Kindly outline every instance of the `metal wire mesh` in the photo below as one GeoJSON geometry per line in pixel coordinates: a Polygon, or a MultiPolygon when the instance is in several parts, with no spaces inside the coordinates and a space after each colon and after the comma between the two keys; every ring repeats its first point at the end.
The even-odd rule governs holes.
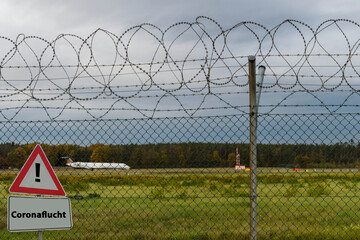
{"type": "Polygon", "coordinates": [[[135,26],[118,35],[100,29],[85,38],[65,33],[52,41],[33,36],[20,36],[15,41],[2,36],[0,40],[9,45],[2,51],[0,92],[0,212],[0,239],[28,239],[37,237],[35,232],[11,233],[6,230],[7,201],[9,186],[36,144],[41,144],[68,196],[71,200],[74,226],[71,230],[43,232],[44,239],[249,239],[252,230],[262,239],[357,239],[360,233],[359,221],[360,173],[360,123],[358,77],[358,38],[349,32],[358,30],[358,23],[343,19],[326,21],[315,28],[295,20],[288,20],[272,28],[251,22],[242,22],[227,29],[208,17],[200,17],[193,23],[177,23],[164,30],[150,24],[135,26]],[[256,55],[258,63],[267,67],[258,112],[256,138],[257,169],[250,169],[249,100],[247,58],[250,54],[256,55]],[[126,163],[131,169],[82,169],[66,164],[65,156],[77,162],[126,163]],[[148,38],[152,39],[144,60],[134,48],[148,38]],[[250,226],[250,207],[255,196],[257,204],[256,230],[250,226]],[[344,43],[337,53],[332,52],[329,34],[334,38],[341,38],[344,43]],[[236,37],[243,33],[250,34],[241,50],[236,37]],[[250,191],[251,175],[256,173],[256,196],[250,191]],[[110,52],[97,43],[99,36],[113,48],[110,52]],[[71,61],[60,52],[64,48],[69,48],[64,53],[74,54],[71,61]],[[288,38],[299,40],[302,44],[292,45],[288,38]],[[108,58],[107,52],[114,53],[115,58],[108,58]],[[289,29],[295,33],[284,38],[289,29]]]}
{"type": "MultiPolygon", "coordinates": [[[[70,238],[86,239],[95,238],[208,238],[247,239],[249,232],[249,171],[234,169],[235,161],[234,148],[240,147],[241,163],[249,167],[248,115],[229,115],[208,117],[116,120],[21,122],[3,122],[1,129],[10,129],[2,134],[2,141],[10,143],[2,146],[1,197],[3,203],[2,212],[2,238],[26,239],[34,237],[34,233],[10,233],[6,231],[6,198],[9,194],[8,187],[35,144],[10,144],[24,134],[34,142],[41,142],[44,149],[68,195],[72,200],[74,226],[72,230],[44,232],[44,237],[53,239],[70,238]],[[70,155],[74,160],[86,162],[94,159],[101,160],[96,153],[112,155],[112,160],[124,162],[131,166],[131,170],[103,170],[75,169],[65,166],[65,162],[59,157],[70,155]],[[8,159],[18,159],[15,164],[8,159]],[[62,136],[61,132],[67,132],[66,137],[62,136]]],[[[359,145],[353,141],[359,138],[360,131],[358,114],[309,114],[291,115],[264,115],[259,118],[258,175],[258,233],[261,238],[294,238],[305,235],[309,238],[336,238],[340,236],[350,239],[356,235],[359,199],[359,145]]]]}

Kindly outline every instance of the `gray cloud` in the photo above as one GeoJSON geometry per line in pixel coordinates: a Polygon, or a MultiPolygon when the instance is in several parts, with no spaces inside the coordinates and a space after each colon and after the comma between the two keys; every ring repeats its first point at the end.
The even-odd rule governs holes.
{"type": "Polygon", "coordinates": [[[71,0],[58,1],[32,0],[34,1],[3,0],[0,4],[1,17],[0,22],[1,36],[11,36],[21,33],[51,36],[63,33],[88,34],[100,27],[113,32],[119,32],[134,25],[146,22],[158,25],[164,28],[178,21],[194,21],[197,16],[203,15],[211,17],[220,22],[223,26],[228,27],[242,21],[255,21],[270,27],[278,24],[285,19],[291,18],[304,21],[311,25],[318,24],[322,21],[329,18],[358,18],[354,6],[358,5],[358,1],[312,1],[308,0],[300,1],[287,1],[283,0],[265,1],[246,1],[228,0],[224,1],[206,0],[193,1],[193,0],[176,1],[154,0],[150,1],[146,0],[137,1],[127,0],[123,1],[111,0],[98,1],[92,0],[69,1],[71,0]]]}
{"type": "MultiPolygon", "coordinates": [[[[348,18],[356,20],[355,9],[356,1],[347,1],[341,4],[335,2],[306,0],[302,1],[287,1],[283,0],[265,1],[245,1],[227,0],[223,1],[205,0],[164,1],[166,0],[118,1],[112,0],[96,1],[92,0],[88,1],[46,1],[42,0],[30,1],[3,0],[0,4],[0,35],[13,39],[20,33],[27,35],[37,35],[51,40],[62,33],[71,33],[85,37],[97,29],[102,28],[119,35],[128,28],[141,23],[152,23],[164,29],[177,22],[185,21],[190,22],[195,21],[197,16],[207,16],[219,22],[225,29],[243,21],[253,21],[264,25],[270,29],[286,19],[297,19],[306,23],[315,28],[323,21],[329,18],[348,18]]],[[[139,44],[132,45],[130,49],[131,59],[135,62],[150,62],[157,45],[151,45],[151,36],[147,35],[144,39],[141,34],[136,40],[139,44]]],[[[229,38],[228,44],[236,50],[237,55],[244,55],[251,54],[249,45],[253,39],[239,31],[233,38],[229,38]]],[[[97,58],[99,64],[112,64],[111,60],[106,60],[111,54],[104,54],[104,49],[114,54],[114,46],[105,43],[99,39],[93,49],[103,53],[97,58]]],[[[172,51],[177,51],[179,55],[192,47],[195,41],[185,42],[185,37],[172,46],[172,51]]],[[[285,48],[297,52],[298,42],[287,40],[293,38],[289,36],[282,42],[290,44],[282,44],[280,50],[285,48]]],[[[165,73],[159,74],[153,78],[159,83],[176,80],[177,79],[168,77],[172,74],[170,70],[169,76],[165,73]]],[[[77,85],[71,86],[81,89],[84,85],[99,87],[103,86],[95,81],[94,85],[90,85],[88,78],[85,85],[82,78],[76,78],[77,85]]],[[[230,73],[223,69],[213,69],[212,77],[218,77],[229,76],[230,73]]],[[[61,75],[52,69],[47,69],[45,73],[52,77],[61,75]]],[[[282,36],[291,35],[295,36],[293,28],[289,33],[285,27],[281,32],[282,36]]],[[[171,98],[176,104],[176,99],[168,97],[161,99],[161,104],[167,104],[171,98]]],[[[212,30],[215,25],[203,19],[208,29],[212,30]]],[[[69,57],[68,52],[59,50],[58,56],[69,57]]],[[[278,58],[272,63],[286,65],[283,59],[278,58]]],[[[278,75],[288,71],[285,65],[285,69],[276,70],[278,75]]],[[[105,80],[99,77],[100,81],[110,81],[107,72],[102,72],[107,76],[105,80]]],[[[119,83],[115,79],[112,83],[123,84],[123,78],[119,78],[119,83]]],[[[145,82],[148,76],[135,76],[145,82]]],[[[201,73],[196,80],[204,80],[205,76],[201,73]]],[[[153,103],[148,100],[147,104],[157,105],[157,98],[153,103]]],[[[14,78],[20,75],[19,71],[15,71],[14,78]]],[[[27,72],[18,78],[27,78],[27,72]]],[[[124,79],[133,81],[127,74],[124,79]]],[[[203,49],[199,47],[199,55],[203,53],[203,49]]],[[[216,67],[224,67],[220,61],[216,67]]],[[[297,40],[301,43],[302,39],[297,36],[297,40]]],[[[190,80],[194,73],[189,72],[190,80]]],[[[229,64],[238,64],[229,60],[229,64]]],[[[100,105],[104,105],[104,101],[99,101],[100,105]]],[[[62,75],[66,81],[65,71],[62,75]]],[[[196,65],[196,69],[200,69],[200,65],[196,65]]],[[[246,74],[241,71],[236,74],[246,74]]],[[[324,40],[330,39],[325,35],[324,40]]],[[[37,83],[36,87],[40,87],[40,83],[37,83]]],[[[185,65],[189,68],[194,65],[185,65]]],[[[10,72],[9,68],[5,73],[10,72]]],[[[44,88],[49,86],[44,84],[44,88]]],[[[143,106],[143,102],[138,104],[143,106]]]]}

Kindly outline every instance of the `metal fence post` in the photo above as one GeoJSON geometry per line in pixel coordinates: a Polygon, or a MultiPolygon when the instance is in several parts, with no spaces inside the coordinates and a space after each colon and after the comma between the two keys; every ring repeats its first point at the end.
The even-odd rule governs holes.
{"type": "Polygon", "coordinates": [[[250,240],[257,240],[257,150],[256,137],[257,119],[256,96],[256,79],[255,60],[255,56],[248,56],[249,72],[249,104],[250,109],[249,113],[250,123],[250,240]]]}

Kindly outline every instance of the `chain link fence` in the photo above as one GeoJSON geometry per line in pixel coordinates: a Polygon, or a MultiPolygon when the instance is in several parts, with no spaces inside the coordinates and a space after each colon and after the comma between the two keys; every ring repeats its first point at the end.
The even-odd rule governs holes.
{"type": "MultiPolygon", "coordinates": [[[[2,157],[1,184],[2,217],[1,218],[1,239],[36,239],[36,233],[11,233],[6,230],[6,202],[9,195],[8,189],[19,169],[37,142],[41,143],[72,204],[74,228],[68,231],[44,231],[44,239],[225,239],[249,239],[250,190],[248,128],[248,115],[229,115],[211,117],[73,121],[2,122],[2,141],[8,143],[2,145],[2,155],[7,154],[6,158],[2,157]],[[131,166],[131,170],[107,169],[77,169],[65,166],[62,156],[69,156],[75,161],[88,162],[110,154],[113,161],[121,161],[131,166]],[[241,164],[246,166],[246,170],[235,170],[235,147],[240,147],[241,164]],[[21,159],[16,167],[10,162],[12,154],[21,159]],[[24,139],[21,143],[15,143],[18,138],[24,139]]],[[[356,239],[358,233],[360,181],[359,162],[359,145],[354,140],[360,136],[359,114],[291,114],[259,115],[258,142],[258,235],[260,239],[332,239],[337,238],[356,239]]]]}

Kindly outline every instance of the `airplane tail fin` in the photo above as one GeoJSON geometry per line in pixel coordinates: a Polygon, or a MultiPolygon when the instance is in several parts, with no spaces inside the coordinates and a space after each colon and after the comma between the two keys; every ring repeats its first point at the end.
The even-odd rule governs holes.
{"type": "Polygon", "coordinates": [[[66,162],[66,165],[70,166],[72,162],[73,162],[71,158],[68,158],[66,162]]]}
{"type": "Polygon", "coordinates": [[[69,157],[62,157],[62,159],[66,159],[66,165],[69,166],[71,166],[69,165],[73,162],[71,158],[69,157]]]}

